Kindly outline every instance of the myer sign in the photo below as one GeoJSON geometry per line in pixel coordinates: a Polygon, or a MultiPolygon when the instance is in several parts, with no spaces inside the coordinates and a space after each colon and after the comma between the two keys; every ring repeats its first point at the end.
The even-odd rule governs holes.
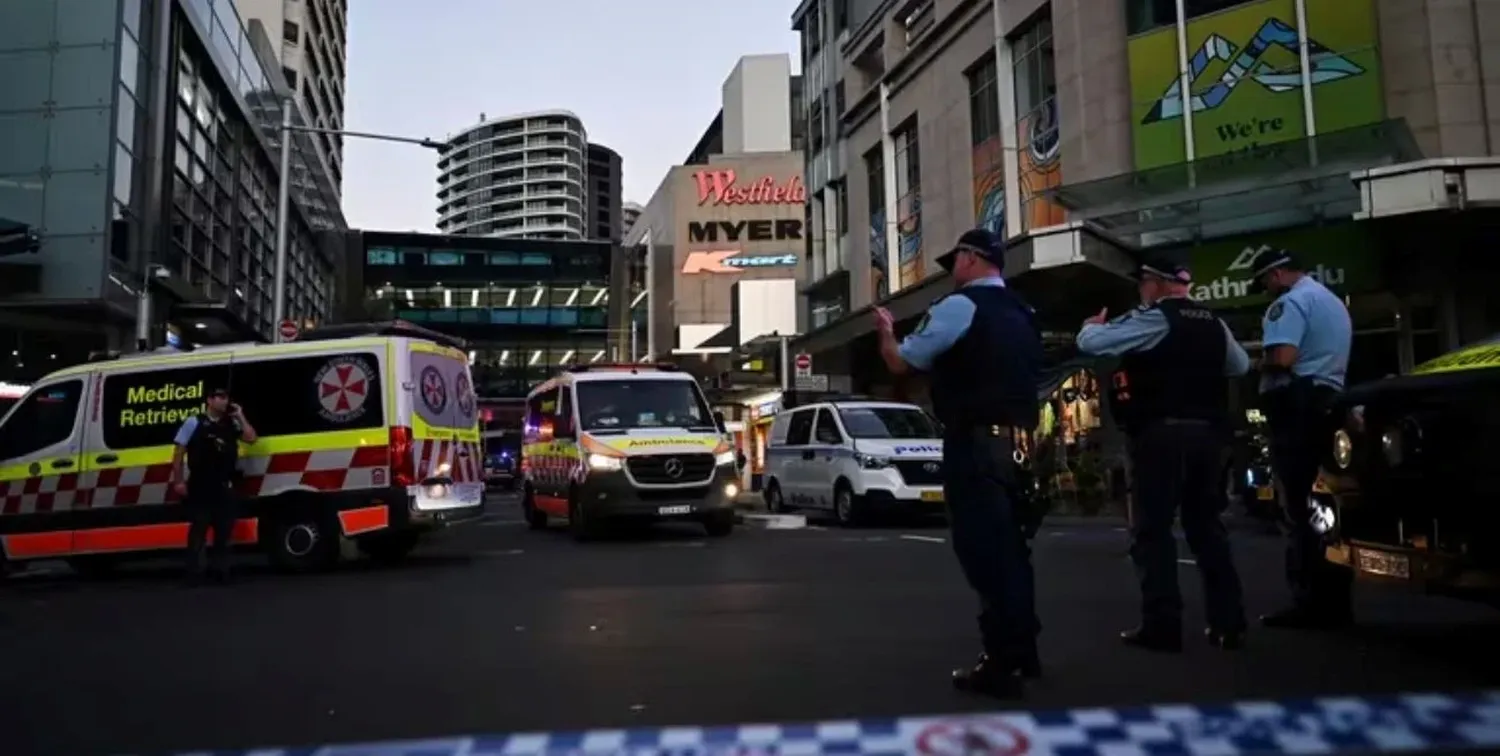
{"type": "Polygon", "coordinates": [[[1305,268],[1309,275],[1335,291],[1346,294],[1375,289],[1379,286],[1379,252],[1372,237],[1362,225],[1349,223],[1333,226],[1276,231],[1208,242],[1176,253],[1185,258],[1192,268],[1195,282],[1191,291],[1193,299],[1215,306],[1237,307],[1268,302],[1270,297],[1250,291],[1253,280],[1251,262],[1259,250],[1283,248],[1291,252],[1305,268]]]}

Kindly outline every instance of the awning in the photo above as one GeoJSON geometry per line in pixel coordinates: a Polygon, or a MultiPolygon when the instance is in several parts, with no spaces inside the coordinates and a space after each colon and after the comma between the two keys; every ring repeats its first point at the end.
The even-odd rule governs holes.
{"type": "Polygon", "coordinates": [[[224,304],[175,303],[169,308],[168,325],[176,330],[185,344],[207,345],[249,342],[268,343],[268,339],[224,304]]]}
{"type": "MultiPolygon", "coordinates": [[[[1075,328],[1080,320],[1104,306],[1117,307],[1134,303],[1134,287],[1127,277],[1137,264],[1133,250],[1087,223],[1077,222],[1041,229],[1010,241],[1006,256],[1006,279],[1038,312],[1044,328],[1075,328]]],[[[878,302],[859,309],[792,342],[792,350],[815,354],[842,346],[874,331],[873,309],[878,305],[887,308],[898,322],[920,316],[938,297],[951,291],[950,275],[941,271],[878,302]]]]}
{"type": "Polygon", "coordinates": [[[1360,194],[1349,174],[1376,166],[1390,166],[1422,157],[1404,120],[1394,120],[1261,146],[1246,151],[1058,187],[1043,193],[1070,210],[1070,218],[1089,221],[1093,226],[1132,246],[1145,248],[1318,222],[1323,219],[1351,217],[1361,209],[1360,194]]]}
{"type": "Polygon", "coordinates": [[[1351,176],[1361,203],[1356,219],[1364,220],[1418,213],[1500,207],[1500,158],[1449,158],[1425,160],[1357,171],[1351,176]]]}

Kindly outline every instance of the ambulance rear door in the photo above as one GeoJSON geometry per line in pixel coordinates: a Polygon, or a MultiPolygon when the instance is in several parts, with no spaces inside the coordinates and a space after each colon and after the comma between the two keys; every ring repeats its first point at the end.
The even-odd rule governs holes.
{"type": "Polygon", "coordinates": [[[412,411],[413,453],[416,460],[416,475],[419,484],[416,499],[417,509],[428,510],[473,506],[482,504],[484,490],[482,448],[479,429],[477,399],[473,386],[467,356],[460,350],[417,339],[410,339],[408,382],[412,411]]]}
{"type": "Polygon", "coordinates": [[[81,425],[90,376],[76,374],[61,378],[48,378],[38,383],[0,420],[0,541],[6,558],[13,560],[63,557],[73,552],[71,532],[54,526],[51,515],[69,512],[79,505],[80,488],[81,425]]]}

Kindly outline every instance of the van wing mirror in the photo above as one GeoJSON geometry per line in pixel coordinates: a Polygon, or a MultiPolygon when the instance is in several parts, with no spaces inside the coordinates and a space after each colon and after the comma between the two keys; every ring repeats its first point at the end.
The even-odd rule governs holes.
{"type": "Polygon", "coordinates": [[[721,411],[715,411],[712,416],[717,429],[721,432],[725,432],[727,429],[727,422],[724,413],[721,411]]]}

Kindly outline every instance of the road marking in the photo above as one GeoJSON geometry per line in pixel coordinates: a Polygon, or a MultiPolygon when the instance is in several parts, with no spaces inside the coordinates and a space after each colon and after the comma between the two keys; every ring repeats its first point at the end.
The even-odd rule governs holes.
{"type": "Polygon", "coordinates": [[[514,556],[524,554],[524,550],[520,549],[511,549],[507,550],[492,550],[480,551],[477,555],[481,557],[493,557],[514,556]]]}
{"type": "Polygon", "coordinates": [[[1196,561],[1192,559],[1179,559],[1176,561],[1180,564],[1191,565],[1197,565],[1196,561]]]}
{"type": "Polygon", "coordinates": [[[915,541],[931,543],[946,543],[946,539],[941,537],[926,536],[906,534],[904,534],[899,537],[903,540],[915,541]]]}
{"type": "Polygon", "coordinates": [[[803,529],[807,527],[807,519],[804,515],[756,514],[746,514],[742,516],[745,524],[771,529],[803,529]]]}

